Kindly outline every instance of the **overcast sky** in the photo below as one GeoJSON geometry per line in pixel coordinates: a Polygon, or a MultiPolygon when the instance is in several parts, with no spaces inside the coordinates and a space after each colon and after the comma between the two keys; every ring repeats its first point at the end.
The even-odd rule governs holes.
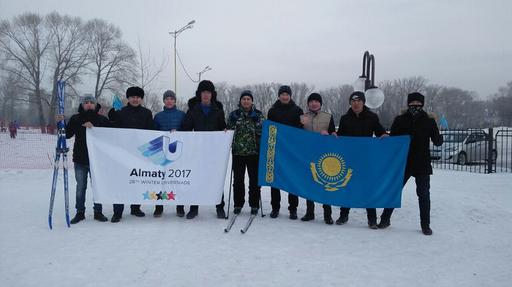
{"type": "MultiPolygon", "coordinates": [[[[135,48],[139,37],[145,48],[150,48],[156,62],[166,54],[170,60],[155,89],[162,92],[173,87],[172,37],[167,33],[185,25],[192,20],[197,20],[193,28],[184,32],[178,37],[178,50],[187,69],[194,76],[207,65],[214,68],[202,77],[217,82],[223,81],[238,85],[266,82],[305,82],[319,89],[352,83],[360,73],[363,51],[368,50],[376,56],[376,81],[389,80],[412,76],[424,76],[430,83],[458,87],[475,92],[482,98],[494,93],[512,79],[512,1],[470,1],[457,0],[429,1],[396,0],[378,1],[269,1],[265,0],[249,1],[166,1],[90,0],[86,1],[0,0],[0,19],[8,19],[27,11],[45,14],[53,11],[89,19],[102,18],[120,27],[127,42],[135,48]]],[[[178,95],[188,99],[198,85],[189,80],[178,65],[178,95]]]]}

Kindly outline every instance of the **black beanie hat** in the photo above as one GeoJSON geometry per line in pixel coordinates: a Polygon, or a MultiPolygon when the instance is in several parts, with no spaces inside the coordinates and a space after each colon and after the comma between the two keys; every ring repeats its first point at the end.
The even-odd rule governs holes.
{"type": "Polygon", "coordinates": [[[200,97],[202,91],[208,91],[212,93],[212,99],[216,99],[216,93],[214,83],[208,80],[202,80],[198,85],[198,87],[196,91],[196,97],[200,97]]]}
{"type": "Polygon", "coordinates": [[[278,96],[281,95],[281,94],[286,92],[287,93],[291,96],[292,96],[292,91],[290,87],[291,86],[284,85],[280,87],[278,91],[278,96]]]}
{"type": "Polygon", "coordinates": [[[239,103],[244,96],[249,96],[253,102],[254,100],[253,95],[251,91],[249,90],[246,90],[242,91],[239,101],[239,103]]]}
{"type": "Polygon", "coordinates": [[[137,96],[141,98],[144,98],[144,90],[141,88],[137,86],[131,86],[133,87],[129,87],[126,92],[126,97],[128,98],[133,96],[137,96]]]}
{"type": "Polygon", "coordinates": [[[417,101],[421,102],[422,106],[424,105],[424,97],[421,93],[417,92],[412,92],[414,93],[410,93],[407,98],[407,102],[408,106],[412,101],[417,101]]]}
{"type": "Polygon", "coordinates": [[[317,93],[313,93],[309,95],[307,99],[307,103],[309,104],[309,102],[315,100],[319,102],[320,102],[321,106],[323,104],[321,95],[317,93]]]}
{"type": "Polygon", "coordinates": [[[360,99],[364,104],[366,101],[364,92],[360,91],[355,91],[350,95],[349,99],[349,103],[353,100],[355,100],[360,99]]]}

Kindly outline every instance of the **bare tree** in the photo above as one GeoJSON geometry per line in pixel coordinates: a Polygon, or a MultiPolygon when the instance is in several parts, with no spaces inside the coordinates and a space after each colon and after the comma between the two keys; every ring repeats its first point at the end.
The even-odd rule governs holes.
{"type": "Polygon", "coordinates": [[[74,88],[75,84],[80,82],[80,77],[84,68],[88,63],[88,58],[89,44],[86,36],[84,24],[80,18],[76,17],[62,16],[55,12],[46,16],[46,22],[53,37],[51,45],[51,66],[53,70],[52,79],[52,90],[49,113],[49,119],[53,118],[55,114],[57,99],[57,82],[60,80],[66,81],[67,90],[75,93],[71,94],[79,95],[74,88]]]}
{"type": "Polygon", "coordinates": [[[7,75],[1,79],[0,84],[0,100],[2,109],[1,110],[2,112],[0,117],[0,121],[11,120],[16,118],[19,116],[16,112],[18,101],[19,103],[18,95],[23,92],[23,91],[20,85],[20,78],[16,74],[12,73],[7,73],[7,75]]]}
{"type": "Polygon", "coordinates": [[[120,93],[125,85],[135,82],[135,54],[132,48],[122,41],[122,34],[119,28],[100,19],[94,19],[89,21],[86,25],[88,40],[91,45],[92,70],[95,80],[95,87],[94,96],[99,99],[103,92],[107,90],[120,93]]]}
{"type": "Polygon", "coordinates": [[[42,89],[43,73],[45,69],[44,57],[47,52],[52,39],[52,35],[44,25],[43,19],[40,15],[31,13],[25,13],[16,17],[10,22],[5,20],[0,23],[0,50],[6,54],[9,63],[3,67],[7,72],[15,74],[20,80],[22,85],[27,92],[34,95],[28,99],[35,102],[37,107],[40,126],[43,130],[46,124],[44,115],[43,102],[45,101],[42,89]]]}

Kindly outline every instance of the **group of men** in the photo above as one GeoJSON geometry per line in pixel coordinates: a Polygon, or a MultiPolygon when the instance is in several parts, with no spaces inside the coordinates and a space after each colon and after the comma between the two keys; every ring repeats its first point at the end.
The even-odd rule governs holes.
{"type": "MultiPolygon", "coordinates": [[[[111,109],[107,118],[98,114],[100,106],[94,97],[84,97],[77,113],[71,117],[66,127],[66,137],[76,136],[73,157],[77,185],[76,198],[76,214],[71,223],[75,224],[85,219],[85,195],[89,166],[85,136],[85,129],[93,126],[143,129],[169,131],[211,131],[234,130],[232,149],[232,162],[234,201],[234,214],[240,213],[245,203],[245,175],[247,170],[249,178],[249,204],[252,214],[256,214],[261,206],[260,191],[258,184],[258,168],[259,148],[263,122],[265,118],[262,112],[254,107],[254,94],[249,90],[243,91],[240,96],[238,109],[231,112],[226,120],[223,106],[218,100],[214,85],[211,81],[205,80],[199,83],[195,96],[188,101],[188,109],[186,113],[176,108],[176,94],[172,91],[167,91],[163,94],[164,110],[152,117],[151,111],[141,106],[145,92],[139,87],[128,87],[126,94],[128,101],[127,105],[118,111],[111,109]]],[[[431,235],[430,220],[430,176],[432,172],[429,153],[429,141],[441,146],[442,139],[435,121],[422,109],[425,101],[423,95],[417,92],[409,94],[407,100],[407,110],[395,118],[388,134],[379,121],[378,116],[365,105],[365,93],[358,91],[353,92],[349,98],[350,109],[341,117],[337,131],[332,115],[322,111],[322,96],[315,92],[308,96],[306,114],[292,99],[292,89],[287,85],[279,87],[278,98],[268,112],[267,119],[280,123],[329,136],[385,137],[399,135],[411,135],[411,141],[403,184],[411,177],[415,177],[420,210],[420,220],[422,232],[426,235],[431,235]]],[[[368,227],[372,229],[383,229],[388,227],[393,209],[384,209],[378,224],[376,208],[367,208],[368,227]]],[[[271,218],[278,218],[280,210],[281,194],[279,189],[271,187],[271,218]]],[[[300,199],[295,195],[288,192],[288,201],[289,219],[298,220],[297,209],[300,199]]],[[[315,203],[307,199],[305,215],[300,219],[307,222],[315,219],[315,203]]],[[[122,218],[124,204],[114,204],[114,213],[110,222],[119,222],[122,218]]],[[[350,208],[340,207],[340,217],[334,222],[340,226],[348,221],[350,208]]],[[[330,225],[334,223],[331,206],[323,204],[324,222],[330,225]]],[[[94,203],[94,219],[101,221],[109,220],[103,215],[101,204],[94,203]]],[[[217,218],[225,218],[224,198],[216,207],[217,218]]],[[[198,214],[198,205],[192,205],[186,215],[186,219],[194,219],[198,214]]],[[[146,216],[139,205],[131,205],[131,214],[138,217],[146,216]]],[[[159,218],[163,212],[163,205],[156,205],[153,215],[159,218]]],[[[184,206],[179,205],[175,208],[177,216],[185,217],[184,206]]],[[[63,120],[64,116],[58,115],[56,120],[63,120]]]]}

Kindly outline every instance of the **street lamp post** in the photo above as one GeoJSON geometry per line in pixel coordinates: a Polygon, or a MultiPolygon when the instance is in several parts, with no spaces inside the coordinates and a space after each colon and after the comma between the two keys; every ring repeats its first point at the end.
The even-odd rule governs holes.
{"type": "Polygon", "coordinates": [[[202,74],[203,74],[213,69],[209,66],[206,66],[203,70],[197,73],[198,75],[198,82],[202,81],[201,80],[201,78],[202,74]]]}
{"type": "Polygon", "coordinates": [[[193,24],[195,23],[195,20],[193,20],[181,28],[173,32],[169,32],[169,33],[174,39],[174,91],[177,95],[177,64],[176,60],[177,50],[176,51],[177,36],[185,30],[193,28],[193,24]]]}
{"type": "Polygon", "coordinates": [[[382,90],[375,85],[375,57],[366,50],[363,56],[362,74],[355,82],[353,86],[355,91],[364,91],[366,99],[366,105],[370,108],[374,109],[379,107],[383,104],[384,100],[384,94],[382,90]]]}

